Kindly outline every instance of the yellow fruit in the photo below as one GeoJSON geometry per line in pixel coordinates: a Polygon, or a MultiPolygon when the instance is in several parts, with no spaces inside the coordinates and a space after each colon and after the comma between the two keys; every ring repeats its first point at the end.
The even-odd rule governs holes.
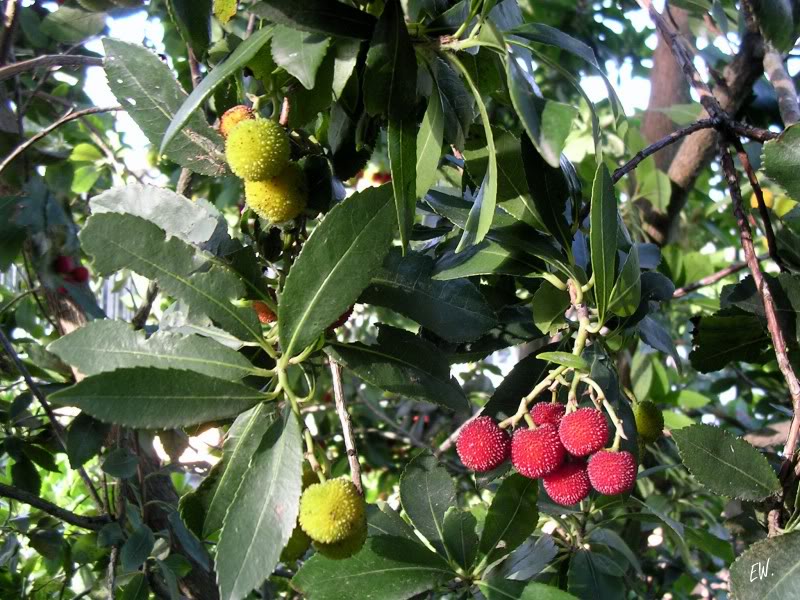
{"type": "Polygon", "coordinates": [[[338,542],[329,544],[315,542],[314,547],[319,553],[328,558],[335,560],[340,560],[349,558],[359,552],[363,546],[367,538],[368,529],[365,517],[355,531],[350,535],[344,539],[338,542]]]}
{"type": "Polygon", "coordinates": [[[662,434],[664,423],[663,414],[653,402],[649,401],[638,402],[634,407],[634,415],[637,429],[640,439],[647,443],[655,442],[662,434]]]}
{"type": "Polygon", "coordinates": [[[299,521],[302,528],[314,541],[326,544],[340,542],[357,532],[358,528],[362,526],[365,518],[365,502],[351,481],[340,478],[312,485],[306,489],[301,498],[299,513],[299,521]]]}
{"type": "Polygon", "coordinates": [[[248,206],[260,216],[273,223],[281,223],[293,219],[302,213],[305,207],[307,199],[307,190],[304,175],[300,167],[292,162],[279,176],[263,181],[245,181],[245,198],[248,206]]]}
{"type": "MultiPolygon", "coordinates": [[[[762,188],[762,193],[765,206],[770,209],[774,206],[774,196],[772,192],[768,189],[762,188]]],[[[758,208],[758,201],[757,196],[754,192],[751,196],[750,201],[751,208],[756,209],[758,208]]]]}
{"type": "Polygon", "coordinates": [[[232,172],[246,181],[263,180],[274,177],[283,171],[288,163],[290,151],[288,136],[283,128],[277,123],[269,119],[257,118],[243,120],[229,131],[226,142],[226,157],[232,172]]]}
{"type": "Polygon", "coordinates": [[[219,130],[222,136],[226,138],[235,126],[245,120],[250,120],[255,119],[252,109],[243,105],[238,105],[229,109],[220,117],[219,130]]]}
{"type": "Polygon", "coordinates": [[[280,560],[285,563],[297,561],[304,555],[309,548],[311,543],[311,539],[302,529],[299,525],[296,525],[289,540],[283,549],[280,556],[280,560]]]}

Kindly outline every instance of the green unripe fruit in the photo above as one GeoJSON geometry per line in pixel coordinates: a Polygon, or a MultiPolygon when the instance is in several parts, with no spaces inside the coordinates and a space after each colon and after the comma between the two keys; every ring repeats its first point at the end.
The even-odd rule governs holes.
{"type": "Polygon", "coordinates": [[[105,12],[116,7],[110,0],[77,0],[77,3],[83,8],[88,11],[93,12],[105,12]]]}
{"type": "Polygon", "coordinates": [[[312,485],[305,490],[300,500],[299,521],[302,528],[315,542],[330,544],[342,541],[355,533],[363,525],[365,518],[365,502],[351,481],[339,478],[312,485]]]}
{"type": "Polygon", "coordinates": [[[280,555],[280,560],[285,563],[294,562],[302,558],[311,545],[311,539],[302,529],[299,525],[296,525],[289,540],[280,555]]]}
{"type": "Polygon", "coordinates": [[[261,217],[273,223],[281,223],[295,218],[300,215],[306,206],[307,198],[307,188],[303,171],[297,164],[290,163],[281,174],[268,180],[258,181],[245,181],[245,197],[247,205],[261,217]]]}
{"type": "Polygon", "coordinates": [[[269,119],[258,118],[244,120],[237,124],[228,134],[226,141],[226,158],[233,173],[246,181],[265,180],[276,176],[281,173],[288,164],[290,152],[289,139],[284,129],[277,123],[269,119]]]}
{"type": "Polygon", "coordinates": [[[646,443],[651,443],[657,440],[662,434],[664,423],[663,415],[659,408],[651,401],[638,402],[634,407],[634,413],[637,430],[640,438],[646,443]]]}
{"type": "Polygon", "coordinates": [[[344,539],[338,542],[330,544],[315,542],[314,547],[319,553],[328,558],[335,560],[340,560],[349,558],[359,552],[363,546],[367,538],[368,529],[365,517],[362,522],[353,533],[344,539]]]}

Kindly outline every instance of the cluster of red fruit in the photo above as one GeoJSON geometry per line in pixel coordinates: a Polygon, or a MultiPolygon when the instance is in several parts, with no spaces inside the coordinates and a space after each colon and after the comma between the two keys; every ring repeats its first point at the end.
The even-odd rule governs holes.
{"type": "Polygon", "coordinates": [[[554,502],[568,507],[586,498],[592,488],[603,495],[614,495],[630,491],[635,483],[637,467],[634,457],[630,452],[604,449],[609,437],[609,426],[602,411],[592,407],[580,408],[567,415],[564,404],[541,402],[533,406],[529,411],[536,428],[518,428],[512,437],[489,416],[477,417],[463,428],[457,441],[457,451],[464,465],[473,471],[483,472],[495,469],[510,457],[512,464],[521,475],[534,479],[542,478],[545,490],[554,502]]]}
{"type": "Polygon", "coordinates": [[[78,283],[84,283],[88,281],[90,277],[90,271],[84,266],[75,264],[74,260],[68,256],[61,255],[56,258],[53,265],[54,270],[59,274],[67,281],[78,283]]]}

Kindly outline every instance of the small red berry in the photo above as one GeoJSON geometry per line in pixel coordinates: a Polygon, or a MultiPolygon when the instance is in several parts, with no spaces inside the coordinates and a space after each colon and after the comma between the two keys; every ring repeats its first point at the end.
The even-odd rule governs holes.
{"type": "Polygon", "coordinates": [[[559,437],[566,450],[572,455],[581,457],[586,456],[603,448],[608,440],[609,431],[607,422],[602,412],[595,408],[587,407],[577,410],[563,417],[559,425],[559,437]]]}
{"type": "Polygon", "coordinates": [[[83,283],[87,282],[90,278],[90,272],[86,267],[82,266],[77,266],[72,270],[70,274],[73,280],[78,283],[83,283]]]}
{"type": "Polygon", "coordinates": [[[637,472],[636,462],[632,454],[626,451],[619,451],[602,450],[592,455],[588,462],[588,476],[593,488],[604,495],[615,495],[630,491],[635,484],[637,472]]]}
{"type": "Polygon", "coordinates": [[[349,309],[338,318],[335,322],[330,325],[328,329],[332,330],[340,327],[347,323],[347,322],[352,315],[354,309],[354,305],[351,305],[349,309]]]}
{"type": "Polygon", "coordinates": [[[270,309],[268,305],[262,301],[255,301],[252,305],[259,319],[262,324],[266,324],[274,322],[277,318],[274,312],[270,309]]]}
{"type": "Polygon", "coordinates": [[[479,472],[489,471],[499,466],[508,458],[510,446],[509,434],[498,426],[490,416],[481,416],[471,421],[461,430],[456,445],[458,454],[463,464],[471,470],[479,472]]]}
{"type": "Polygon", "coordinates": [[[564,463],[558,470],[543,478],[543,485],[547,493],[555,503],[565,506],[569,506],[577,503],[589,496],[590,484],[584,461],[564,463]]]}
{"type": "Polygon", "coordinates": [[[61,287],[57,288],[58,293],[62,295],[67,295],[68,293],[66,288],[62,286],[59,286],[61,287]]]}
{"type": "Polygon", "coordinates": [[[557,428],[554,424],[545,424],[534,430],[523,428],[516,431],[513,437],[511,447],[511,456],[512,464],[521,475],[534,479],[541,477],[555,471],[562,463],[566,454],[565,450],[559,439],[557,428]]]}
{"type": "Polygon", "coordinates": [[[549,423],[557,425],[565,413],[566,408],[564,404],[549,402],[538,402],[531,408],[530,413],[534,422],[537,426],[549,423]]]}
{"type": "Polygon", "coordinates": [[[53,264],[53,267],[56,272],[60,274],[68,274],[72,272],[75,267],[74,260],[70,257],[61,255],[56,258],[53,264]]]}

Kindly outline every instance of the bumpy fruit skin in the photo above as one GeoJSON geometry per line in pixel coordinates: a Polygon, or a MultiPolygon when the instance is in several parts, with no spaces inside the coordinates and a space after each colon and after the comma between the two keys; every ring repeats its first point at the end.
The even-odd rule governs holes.
{"type": "Polygon", "coordinates": [[[543,485],[547,493],[554,502],[564,506],[569,506],[577,503],[589,496],[590,488],[590,483],[585,464],[582,460],[563,464],[560,468],[543,479],[543,485]]]}
{"type": "Polygon", "coordinates": [[[477,472],[485,472],[496,468],[508,458],[510,450],[510,438],[508,433],[499,427],[490,416],[480,416],[468,423],[461,431],[456,443],[457,452],[463,464],[468,468],[477,472]]]}
{"type": "Polygon", "coordinates": [[[274,322],[277,318],[275,314],[269,307],[267,304],[261,301],[255,301],[252,305],[259,319],[262,324],[268,324],[274,322]]]}
{"type": "MultiPolygon", "coordinates": [[[[774,195],[770,190],[762,188],[762,193],[765,206],[770,209],[774,206],[774,195]]],[[[750,202],[751,208],[756,209],[758,208],[758,201],[757,197],[754,192],[751,196],[750,202]]]]}
{"type": "Polygon", "coordinates": [[[595,408],[585,407],[577,410],[563,417],[559,425],[559,438],[566,449],[571,455],[581,457],[586,456],[604,447],[608,440],[609,431],[607,422],[602,412],[595,408]]]}
{"type": "Polygon", "coordinates": [[[89,281],[90,277],[90,272],[86,267],[82,266],[78,266],[73,269],[70,274],[73,280],[78,283],[85,283],[89,281]]]}
{"type": "Polygon", "coordinates": [[[535,430],[523,428],[516,431],[513,437],[511,447],[511,462],[518,472],[524,476],[533,479],[545,476],[555,471],[563,463],[566,453],[564,448],[559,439],[557,427],[551,423],[540,426],[535,430]]]}
{"type": "Polygon", "coordinates": [[[566,408],[564,404],[548,402],[540,402],[535,404],[530,410],[530,414],[534,422],[537,426],[549,423],[557,425],[565,413],[566,408]]]}
{"type": "Polygon", "coordinates": [[[349,558],[359,552],[363,546],[367,538],[368,529],[365,517],[362,522],[351,535],[338,542],[329,544],[315,542],[314,547],[319,553],[328,558],[335,560],[340,560],[349,558]]]}
{"type": "Polygon", "coordinates": [[[296,525],[289,540],[283,549],[280,556],[280,560],[285,563],[294,562],[298,560],[304,555],[311,545],[311,539],[302,529],[299,525],[296,525]]]}
{"type": "Polygon", "coordinates": [[[649,401],[638,402],[634,407],[634,415],[638,434],[640,439],[647,443],[651,443],[657,440],[662,434],[664,426],[664,421],[663,414],[653,402],[649,401]]]}
{"type": "Polygon", "coordinates": [[[53,268],[57,273],[62,274],[68,274],[72,272],[75,267],[75,264],[72,258],[68,256],[61,255],[56,258],[53,263],[53,268]]]}
{"type": "Polygon", "coordinates": [[[309,486],[304,492],[300,500],[299,520],[301,527],[314,541],[328,544],[340,542],[355,532],[365,518],[365,502],[351,481],[340,478],[309,486]]]}
{"type": "Polygon", "coordinates": [[[588,476],[592,487],[603,495],[615,495],[628,492],[633,488],[636,480],[637,468],[635,460],[632,454],[626,451],[615,451],[603,450],[592,455],[588,462],[588,476]]]}
{"type": "Polygon", "coordinates": [[[242,120],[229,131],[226,141],[226,158],[233,173],[246,181],[267,180],[280,174],[288,164],[290,152],[288,136],[283,128],[277,123],[269,119],[258,118],[242,120]]]}
{"type": "Polygon", "coordinates": [[[305,207],[307,200],[307,189],[304,175],[301,168],[292,162],[280,175],[265,181],[245,181],[245,198],[248,206],[260,216],[273,223],[281,223],[295,218],[301,214],[305,207]]]}
{"type": "Polygon", "coordinates": [[[220,134],[226,139],[233,129],[233,128],[243,121],[255,119],[255,116],[251,108],[243,105],[237,105],[228,110],[220,117],[219,128],[220,134]]]}

